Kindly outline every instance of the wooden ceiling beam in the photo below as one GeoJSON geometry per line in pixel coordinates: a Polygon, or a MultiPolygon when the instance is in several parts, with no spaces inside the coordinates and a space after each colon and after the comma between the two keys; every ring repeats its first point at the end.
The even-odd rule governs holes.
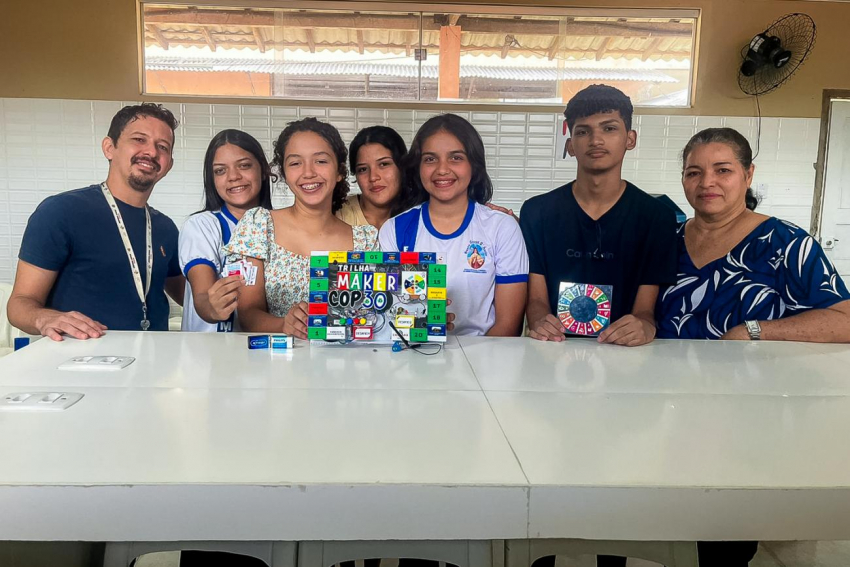
{"type": "MultiPolygon", "coordinates": [[[[343,29],[410,31],[419,31],[419,19],[408,16],[339,15],[328,13],[298,13],[283,15],[284,26],[307,29],[326,28],[343,29]]],[[[275,27],[275,14],[271,11],[188,10],[168,9],[147,11],[144,16],[144,22],[153,24],[241,26],[275,27]]],[[[566,23],[566,35],[576,37],[601,36],[628,37],[691,37],[693,25],[674,22],[664,23],[590,22],[583,21],[566,23]]],[[[550,36],[561,36],[561,23],[557,20],[528,20],[508,18],[476,18],[468,16],[457,16],[465,32],[503,34],[508,31],[514,35],[524,34],[550,36]]],[[[443,24],[426,18],[423,22],[423,31],[439,31],[443,24]]]]}
{"type": "Polygon", "coordinates": [[[603,40],[600,46],[597,50],[595,54],[595,60],[600,61],[604,56],[613,39],[612,37],[607,37],[603,39],[603,40]]]}
{"type": "Polygon", "coordinates": [[[159,45],[165,50],[169,50],[169,44],[159,27],[155,25],[147,25],[146,27],[150,30],[159,45]]]}
{"type": "Polygon", "coordinates": [[[661,42],[662,38],[654,38],[647,47],[644,54],[641,59],[646,62],[651,56],[655,54],[658,47],[661,42]]]}
{"type": "Polygon", "coordinates": [[[559,50],[560,50],[564,40],[565,39],[563,35],[558,35],[553,38],[548,48],[547,56],[550,61],[556,58],[559,50]]]}
{"type": "MultiPolygon", "coordinates": [[[[623,56],[636,56],[645,57],[653,55],[670,55],[674,57],[687,58],[687,53],[628,50],[607,50],[606,55],[614,57],[623,56]]],[[[255,40],[245,41],[231,41],[218,39],[214,40],[217,47],[227,48],[232,47],[240,48],[245,47],[256,47],[255,40]]],[[[274,47],[281,48],[290,48],[303,49],[309,46],[303,42],[289,42],[265,40],[266,50],[274,47]]],[[[203,39],[171,39],[169,45],[198,46],[210,45],[203,39]]],[[[464,52],[482,52],[490,54],[498,54],[502,49],[498,47],[465,47],[464,52]]],[[[377,48],[404,50],[407,54],[408,48],[412,48],[411,44],[383,44],[373,46],[377,48]]],[[[567,49],[563,54],[580,56],[585,55],[592,55],[595,53],[573,49],[567,49]]],[[[358,44],[354,42],[332,44],[334,48],[346,48],[350,49],[359,48],[358,44]]],[[[423,44],[423,49],[436,49],[440,46],[435,44],[423,44]]],[[[372,46],[364,44],[364,48],[372,46]]],[[[323,44],[316,44],[317,48],[323,44]]]]}
{"type": "Polygon", "coordinates": [[[306,37],[309,50],[311,53],[315,53],[316,49],[315,37],[312,29],[306,29],[306,37]]]}
{"type": "Polygon", "coordinates": [[[261,29],[256,26],[252,28],[253,35],[256,42],[257,46],[261,53],[265,53],[266,49],[265,41],[262,36],[261,29]]]}
{"type": "Polygon", "coordinates": [[[201,29],[205,42],[210,48],[214,53],[217,49],[217,46],[212,37],[209,31],[206,27],[201,28],[201,29]]]}
{"type": "Polygon", "coordinates": [[[358,29],[356,32],[357,44],[358,51],[361,55],[364,54],[365,49],[364,48],[364,36],[362,30],[358,29]]]}
{"type": "Polygon", "coordinates": [[[514,42],[516,41],[513,35],[507,34],[505,37],[503,45],[501,49],[501,59],[506,59],[508,53],[514,42]]]}

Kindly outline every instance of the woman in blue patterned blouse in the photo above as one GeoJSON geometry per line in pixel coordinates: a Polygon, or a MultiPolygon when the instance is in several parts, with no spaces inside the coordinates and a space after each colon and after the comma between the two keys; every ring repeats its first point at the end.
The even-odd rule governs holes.
{"type": "Polygon", "coordinates": [[[683,151],[683,184],[686,197],[696,215],[678,230],[679,254],[677,283],[660,292],[657,317],[659,338],[716,339],[744,340],[755,339],[818,342],[850,342],[850,293],[816,240],[802,229],[788,222],[753,212],[757,203],[750,189],[754,171],[750,145],[741,134],[731,128],[714,128],[701,131],[690,140],[683,151]]]}

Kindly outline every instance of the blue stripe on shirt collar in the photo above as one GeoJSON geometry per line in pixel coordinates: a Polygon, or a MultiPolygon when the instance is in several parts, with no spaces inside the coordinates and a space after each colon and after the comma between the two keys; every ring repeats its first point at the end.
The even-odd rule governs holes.
{"type": "Polygon", "coordinates": [[[450,240],[458,237],[467,229],[473,217],[475,208],[475,202],[469,199],[467,211],[464,218],[459,228],[451,234],[442,234],[436,230],[431,221],[429,207],[429,202],[425,202],[421,207],[423,224],[430,234],[439,239],[444,240],[450,240]]]}
{"type": "Polygon", "coordinates": [[[218,221],[219,223],[222,235],[222,245],[228,244],[231,237],[231,232],[229,228],[228,224],[221,212],[214,212],[213,215],[218,221]]]}
{"type": "Polygon", "coordinates": [[[235,218],[235,217],[229,210],[226,206],[226,204],[222,204],[221,211],[232,223],[233,221],[234,225],[238,224],[238,219],[235,218]]]}

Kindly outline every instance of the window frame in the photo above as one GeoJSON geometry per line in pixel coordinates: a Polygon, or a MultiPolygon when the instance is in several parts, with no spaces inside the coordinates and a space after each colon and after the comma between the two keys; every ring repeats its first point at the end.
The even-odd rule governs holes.
{"type": "MultiPolygon", "coordinates": [[[[468,14],[524,16],[581,17],[681,18],[695,20],[691,41],[691,61],[687,88],[689,101],[687,106],[634,105],[642,111],[691,111],[695,105],[702,12],[701,8],[621,8],[551,7],[516,5],[436,4],[424,9],[419,3],[351,1],[252,0],[205,0],[199,1],[177,0],[136,0],[140,96],[160,99],[225,100],[256,104],[278,101],[298,106],[325,106],[379,108],[414,108],[424,110],[434,109],[463,111],[478,110],[495,110],[543,112],[551,111],[562,112],[564,105],[527,102],[454,101],[362,99],[344,98],[296,98],[273,96],[236,97],[228,95],[164,94],[146,92],[145,60],[145,33],[144,12],[145,6],[167,6],[210,7],[228,9],[274,9],[358,12],[414,13],[420,16],[419,41],[421,46],[423,35],[422,14],[436,12],[451,14],[468,14]]],[[[421,89],[421,65],[419,75],[421,89]]]]}

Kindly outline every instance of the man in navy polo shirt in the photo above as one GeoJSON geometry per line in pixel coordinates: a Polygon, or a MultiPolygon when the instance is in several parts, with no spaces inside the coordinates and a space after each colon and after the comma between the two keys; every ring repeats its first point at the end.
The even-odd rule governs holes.
{"type": "Polygon", "coordinates": [[[160,105],[146,103],[125,107],[116,114],[102,143],[103,153],[110,163],[106,182],[52,196],[43,201],[29,219],[22,242],[14,288],[8,303],[8,318],[13,325],[30,334],[41,334],[59,342],[64,334],[80,339],[101,337],[105,330],[167,330],[169,309],[166,293],[182,305],[184,285],[177,258],[178,230],[172,220],[147,205],[155,184],[167,174],[173,165],[172,152],[177,122],[172,113],[160,105]]]}

